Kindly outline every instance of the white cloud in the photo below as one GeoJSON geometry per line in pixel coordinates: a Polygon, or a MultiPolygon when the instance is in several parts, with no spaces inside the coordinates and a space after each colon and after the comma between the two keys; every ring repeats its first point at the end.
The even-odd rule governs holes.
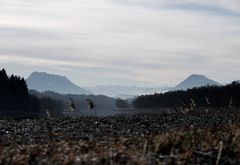
{"type": "Polygon", "coordinates": [[[175,84],[192,73],[200,73],[212,77],[221,82],[226,82],[239,79],[240,75],[237,71],[240,62],[239,51],[240,39],[239,4],[238,0],[225,1],[221,0],[204,1],[188,0],[179,1],[153,0],[72,0],[67,1],[61,0],[0,0],[0,58],[2,66],[7,63],[10,71],[18,74],[17,66],[24,68],[23,76],[34,70],[56,72],[60,74],[67,74],[78,83],[86,85],[105,84],[125,84],[156,85],[175,84]],[[86,76],[90,74],[91,78],[86,76]]]}

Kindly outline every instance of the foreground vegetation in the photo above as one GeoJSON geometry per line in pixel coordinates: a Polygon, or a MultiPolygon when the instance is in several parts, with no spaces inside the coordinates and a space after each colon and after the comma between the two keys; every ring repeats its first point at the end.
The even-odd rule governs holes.
{"type": "Polygon", "coordinates": [[[0,164],[240,164],[240,113],[228,113],[175,114],[173,115],[142,115],[126,116],[104,117],[86,117],[55,119],[48,119],[0,120],[0,164]]]}

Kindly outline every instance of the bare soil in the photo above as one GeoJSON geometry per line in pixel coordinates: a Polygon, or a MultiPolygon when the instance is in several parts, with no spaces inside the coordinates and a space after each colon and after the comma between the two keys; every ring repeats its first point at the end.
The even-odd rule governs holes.
{"type": "Polygon", "coordinates": [[[175,114],[171,115],[155,114],[124,116],[119,115],[111,117],[87,117],[52,119],[33,119],[11,120],[0,120],[0,164],[101,164],[164,164],[240,164],[240,113],[212,113],[190,114],[175,114]]]}

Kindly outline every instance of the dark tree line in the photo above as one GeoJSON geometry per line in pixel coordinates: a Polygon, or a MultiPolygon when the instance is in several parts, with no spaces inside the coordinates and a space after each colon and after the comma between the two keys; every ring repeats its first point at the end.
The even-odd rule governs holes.
{"type": "Polygon", "coordinates": [[[47,111],[56,116],[56,115],[60,115],[60,113],[62,109],[62,102],[48,97],[38,97],[34,95],[30,95],[28,89],[26,82],[24,79],[17,76],[12,75],[9,77],[4,69],[3,68],[0,72],[0,117],[36,117],[45,116],[47,111]]]}
{"type": "Polygon", "coordinates": [[[18,111],[33,112],[38,111],[39,103],[37,98],[29,95],[28,90],[26,83],[24,79],[17,76],[12,75],[8,77],[6,72],[4,69],[0,70],[0,111],[18,111]]]}
{"type": "MultiPolygon", "coordinates": [[[[49,98],[50,100],[54,100],[58,103],[61,108],[56,108],[63,110],[63,113],[70,112],[71,112],[71,100],[73,100],[76,109],[76,113],[88,115],[95,114],[95,112],[99,115],[103,115],[110,114],[114,113],[114,111],[116,107],[116,99],[105,96],[99,95],[96,96],[92,95],[83,95],[67,94],[67,95],[54,92],[50,91],[47,91],[40,93],[34,90],[29,90],[30,93],[35,95],[39,98],[49,98]],[[89,104],[88,100],[90,100],[93,102],[95,106],[93,111],[89,111],[89,104]]],[[[45,100],[44,102],[46,103],[50,103],[50,102],[45,100]]]]}
{"type": "Polygon", "coordinates": [[[126,100],[124,100],[119,98],[117,99],[116,100],[116,107],[119,108],[129,108],[130,106],[129,102],[126,100]]]}
{"type": "Polygon", "coordinates": [[[238,82],[234,82],[230,84],[225,86],[208,86],[190,89],[186,91],[174,91],[163,93],[151,95],[145,95],[138,97],[135,101],[134,99],[133,105],[137,108],[171,108],[186,107],[192,104],[197,107],[212,107],[216,108],[235,107],[240,107],[240,85],[238,82]]]}

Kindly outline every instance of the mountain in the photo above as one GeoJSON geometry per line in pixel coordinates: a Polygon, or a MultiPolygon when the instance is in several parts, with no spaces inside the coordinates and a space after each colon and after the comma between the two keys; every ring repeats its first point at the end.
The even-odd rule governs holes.
{"type": "Polygon", "coordinates": [[[67,78],[62,76],[57,75],[49,74],[45,72],[33,72],[27,79],[27,84],[29,88],[30,89],[34,89],[41,92],[46,91],[52,91],[63,94],[81,94],[88,95],[92,93],[88,91],[82,88],[81,88],[72,82],[67,78]]]}
{"type": "Polygon", "coordinates": [[[144,94],[151,94],[164,91],[169,88],[165,86],[161,87],[153,88],[146,87],[130,86],[129,86],[112,85],[108,86],[100,86],[90,87],[86,87],[84,88],[92,92],[93,94],[98,95],[105,95],[110,97],[126,99],[126,97],[131,98],[135,96],[141,95],[144,94]]]}
{"type": "Polygon", "coordinates": [[[202,75],[193,74],[179,84],[174,88],[171,90],[184,90],[191,89],[191,88],[204,86],[211,85],[221,85],[221,84],[202,75]]]}

